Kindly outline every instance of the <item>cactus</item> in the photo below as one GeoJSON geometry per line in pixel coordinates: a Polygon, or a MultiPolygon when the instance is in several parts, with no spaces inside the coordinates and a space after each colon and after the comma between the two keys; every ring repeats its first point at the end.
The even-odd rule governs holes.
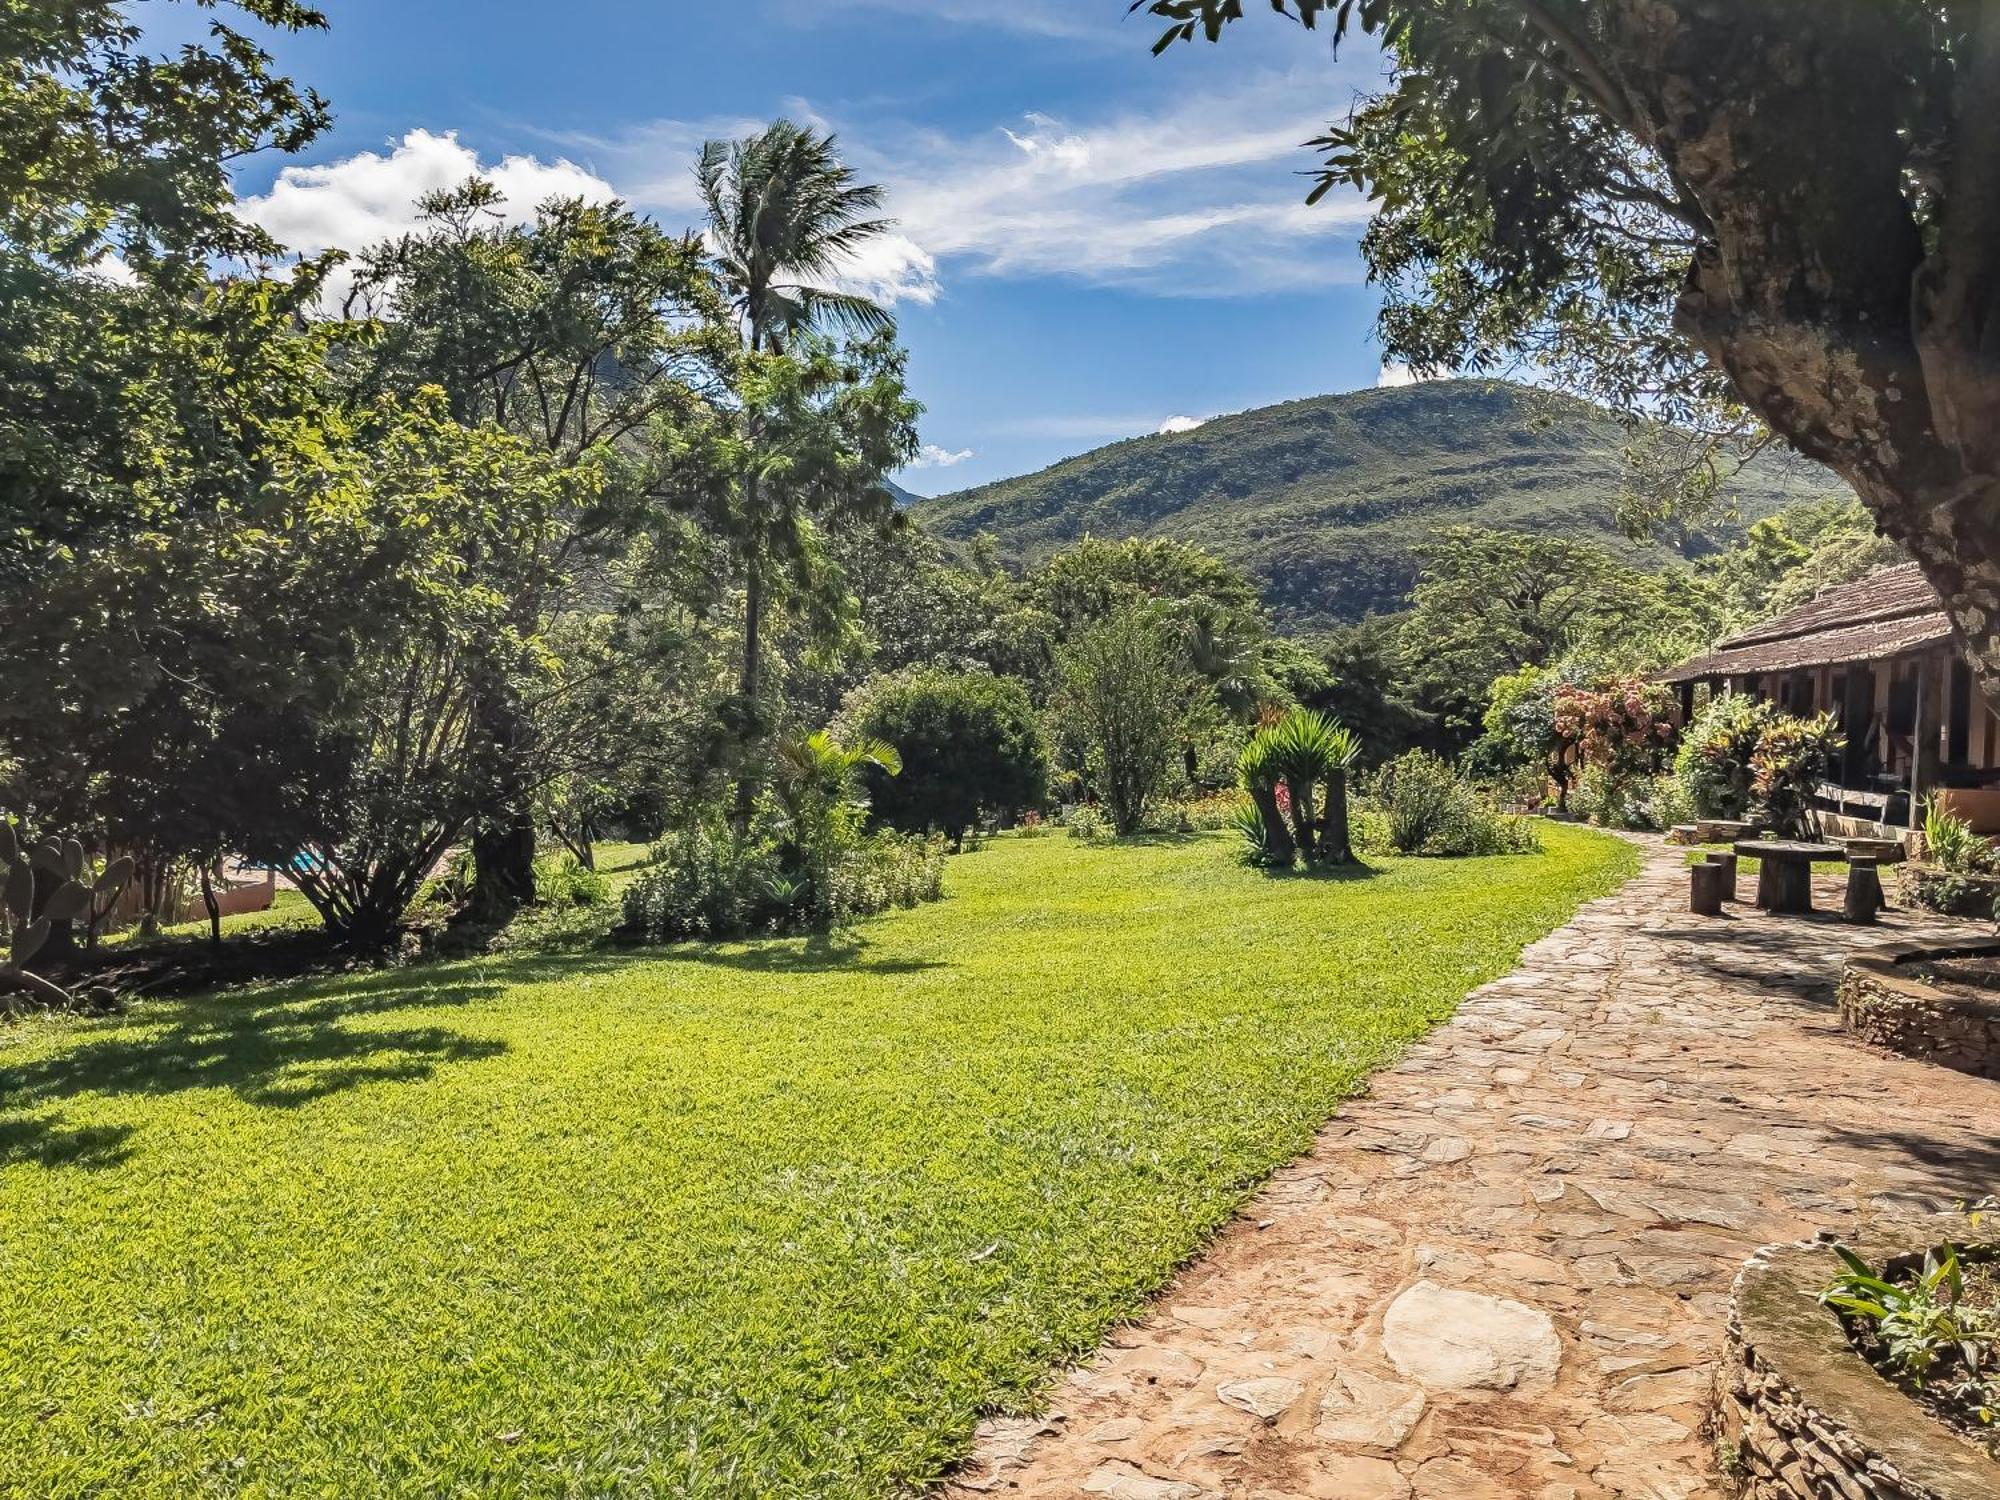
{"type": "Polygon", "coordinates": [[[0,901],[0,995],[22,990],[58,1005],[72,1004],[72,995],[53,982],[28,970],[26,965],[40,952],[58,922],[99,919],[130,881],[135,866],[130,856],[120,856],[92,879],[84,847],[78,840],[48,841],[29,848],[16,825],[0,819],[0,901]],[[38,882],[37,871],[52,878],[38,882]],[[37,902],[37,885],[43,889],[37,902]]]}

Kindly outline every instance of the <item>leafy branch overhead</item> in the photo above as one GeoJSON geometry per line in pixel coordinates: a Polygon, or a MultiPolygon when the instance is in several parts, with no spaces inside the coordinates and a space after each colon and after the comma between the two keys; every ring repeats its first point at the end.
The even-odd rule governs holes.
{"type": "MultiPolygon", "coordinates": [[[[1340,37],[1357,28],[1377,36],[1393,60],[1392,86],[1325,134],[1322,190],[1352,184],[1378,205],[1362,250],[1385,296],[1380,328],[1387,353],[1421,369],[1480,368],[1518,357],[1580,391],[1734,438],[1753,420],[1850,481],[1881,527],[1918,561],[1946,604],[1989,702],[2000,705],[2000,375],[1991,353],[2000,295],[2000,8],[1951,0],[1830,0],[1809,10],[1778,0],[1273,0],[1271,10],[1340,37]]],[[[1158,45],[1219,36],[1246,14],[1240,0],[1154,0],[1142,9],[1168,24],[1158,45]]]]}

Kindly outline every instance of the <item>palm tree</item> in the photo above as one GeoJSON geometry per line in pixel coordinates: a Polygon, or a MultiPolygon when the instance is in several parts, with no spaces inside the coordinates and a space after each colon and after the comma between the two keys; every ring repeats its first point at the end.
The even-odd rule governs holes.
{"type": "Polygon", "coordinates": [[[836,138],[781,119],[756,136],[733,142],[714,140],[704,145],[696,170],[719,274],[741,317],[746,347],[776,353],[803,328],[826,327],[872,335],[892,325],[890,315],[873,301],[823,284],[868,240],[888,230],[891,221],[874,217],[884,198],[880,186],[860,182],[838,154],[836,138]]]}
{"type": "Polygon", "coordinates": [[[1279,720],[1255,732],[1239,764],[1245,788],[1253,799],[1263,825],[1262,845],[1269,863],[1289,865],[1294,848],[1311,864],[1348,864],[1353,862],[1348,813],[1348,774],[1361,749],[1358,737],[1331,717],[1313,710],[1293,708],[1279,720]],[[1314,785],[1323,787],[1322,806],[1315,818],[1314,785]],[[1289,812],[1291,827],[1285,827],[1284,812],[1289,812]],[[1282,783],[1285,795],[1281,801],[1277,794],[1282,783]]]}
{"type": "MultiPolygon", "coordinates": [[[[868,299],[825,285],[866,241],[888,230],[890,221],[874,216],[884,198],[881,187],[861,182],[839,156],[835,137],[780,119],[759,134],[739,141],[706,142],[696,168],[697,185],[708,215],[710,240],[719,279],[738,311],[744,346],[753,353],[781,354],[798,335],[818,326],[873,336],[894,326],[888,312],[868,299]]],[[[766,478],[759,472],[757,419],[752,413],[746,435],[750,462],[742,477],[744,552],[744,619],[739,694],[753,724],[762,688],[763,620],[770,562],[761,539],[772,532],[764,512],[766,478]]],[[[757,785],[748,767],[738,781],[734,816],[739,830],[747,828],[757,785]]]]}

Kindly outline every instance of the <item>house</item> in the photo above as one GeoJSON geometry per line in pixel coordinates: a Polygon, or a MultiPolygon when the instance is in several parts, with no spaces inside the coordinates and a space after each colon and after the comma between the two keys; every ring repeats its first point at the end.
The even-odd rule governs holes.
{"type": "Polygon", "coordinates": [[[1905,564],[1829,590],[1809,602],[1719,643],[1712,651],[1660,674],[1679,689],[1683,721],[1695,711],[1699,690],[1745,692],[1793,714],[1833,713],[1848,741],[1836,780],[1821,786],[1820,809],[1828,834],[1891,838],[1922,824],[1922,802],[1933,793],[1981,833],[2000,834],[2000,721],[1985,704],[1956,645],[1948,618],[1916,564],[1905,564]]]}

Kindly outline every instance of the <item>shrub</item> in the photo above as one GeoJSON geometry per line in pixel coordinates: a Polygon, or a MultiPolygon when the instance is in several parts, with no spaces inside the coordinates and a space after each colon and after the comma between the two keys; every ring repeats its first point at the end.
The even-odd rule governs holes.
{"type": "Polygon", "coordinates": [[[1764,728],[1751,761],[1754,788],[1761,810],[1773,829],[1786,836],[1816,833],[1818,824],[1810,801],[1819,783],[1829,775],[1845,741],[1831,715],[1824,714],[1811,719],[1776,717],[1764,728]]]}
{"type": "Polygon", "coordinates": [[[897,776],[872,771],[867,779],[875,819],[906,832],[940,831],[958,847],[983,814],[1004,815],[1039,806],[1047,794],[1048,758],[1038,718],[1021,682],[984,672],[962,673],[924,667],[879,677],[854,690],[842,712],[842,723],[853,735],[884,741],[899,750],[903,768],[897,776]]]}
{"type": "Polygon", "coordinates": [[[884,831],[820,853],[823,863],[802,865],[787,842],[770,831],[774,820],[760,815],[749,835],[738,837],[717,812],[656,845],[649,868],[627,888],[623,901],[624,931],[653,943],[724,938],[835,927],[898,906],[906,907],[941,898],[947,847],[941,836],[920,837],[884,831]]]}
{"type": "Polygon", "coordinates": [[[711,814],[654,846],[647,871],[626,888],[623,900],[624,926],[629,932],[655,942],[740,935],[781,926],[794,913],[794,892],[781,867],[777,842],[766,837],[736,835],[718,814],[711,814]]]}
{"type": "Polygon", "coordinates": [[[598,871],[585,867],[572,856],[543,857],[536,861],[535,870],[538,899],[541,904],[552,907],[598,907],[611,905],[612,891],[608,878],[598,871]]]}
{"type": "Polygon", "coordinates": [[[1402,854],[1450,856],[1537,852],[1541,844],[1530,820],[1494,812],[1446,762],[1426,751],[1412,751],[1384,765],[1375,777],[1372,799],[1382,818],[1381,836],[1390,848],[1402,854]]]}
{"type": "Polygon", "coordinates": [[[1062,820],[1066,830],[1071,837],[1087,842],[1096,841],[1109,837],[1112,831],[1110,824],[1095,806],[1085,803],[1079,803],[1068,809],[1062,820]]]}
{"type": "Polygon", "coordinates": [[[1654,778],[1646,794],[1647,811],[1651,826],[1662,830],[1693,821],[1698,814],[1684,784],[1676,774],[1668,773],[1654,778]]]}
{"type": "Polygon", "coordinates": [[[1698,818],[1744,819],[1750,811],[1755,775],[1752,764],[1759,740],[1779,715],[1770,705],[1740,694],[1722,694],[1712,697],[1686,726],[1674,762],[1674,774],[1698,818]]]}
{"type": "Polygon", "coordinates": [[[1062,684],[1056,707],[1070,737],[1082,746],[1090,781],[1108,809],[1117,832],[1130,834],[1144,825],[1148,807],[1167,780],[1194,694],[1181,647],[1158,606],[1135,604],[1080,632],[1061,652],[1058,662],[1062,684]]]}
{"type": "Polygon", "coordinates": [[[1149,823],[1157,831],[1176,833],[1211,831],[1237,827],[1240,812],[1247,805],[1242,794],[1236,791],[1223,791],[1200,797],[1179,799],[1162,804],[1149,823]]]}

